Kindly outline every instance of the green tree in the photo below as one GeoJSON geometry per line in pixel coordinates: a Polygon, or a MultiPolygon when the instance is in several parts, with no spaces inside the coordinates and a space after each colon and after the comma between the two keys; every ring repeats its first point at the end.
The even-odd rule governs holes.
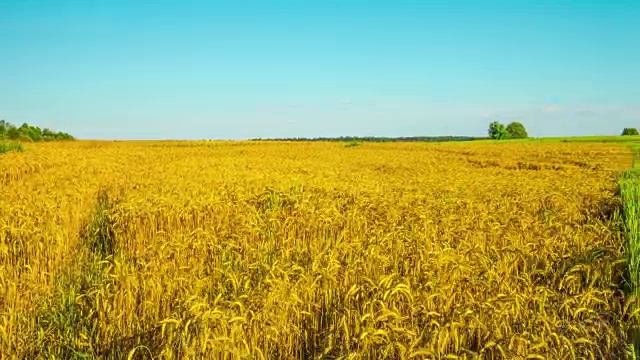
{"type": "Polygon", "coordinates": [[[509,133],[503,124],[500,123],[496,121],[494,121],[489,125],[488,134],[491,139],[500,140],[508,139],[509,137],[509,133]]]}
{"type": "Polygon", "coordinates": [[[20,136],[21,135],[19,129],[15,127],[10,127],[7,132],[7,137],[12,140],[17,140],[20,136]]]}
{"type": "Polygon", "coordinates": [[[523,124],[519,122],[512,122],[507,125],[506,129],[509,134],[509,138],[514,139],[519,139],[528,138],[528,134],[523,124]]]}
{"type": "Polygon", "coordinates": [[[624,128],[621,135],[624,136],[640,135],[640,134],[637,128],[624,128]]]}
{"type": "Polygon", "coordinates": [[[63,132],[55,132],[49,129],[42,129],[36,126],[32,126],[26,123],[24,123],[19,127],[0,119],[0,139],[7,139],[23,141],[62,140],[76,140],[73,136],[63,132]]]}
{"type": "Polygon", "coordinates": [[[55,132],[47,128],[46,128],[42,130],[42,136],[44,140],[54,140],[55,138],[55,132]]]}
{"type": "Polygon", "coordinates": [[[72,137],[68,134],[63,132],[59,132],[55,134],[55,139],[58,140],[72,140],[72,137]]]}
{"type": "Polygon", "coordinates": [[[38,127],[32,126],[29,127],[28,136],[29,138],[34,141],[41,141],[42,139],[41,131],[38,127]]]}

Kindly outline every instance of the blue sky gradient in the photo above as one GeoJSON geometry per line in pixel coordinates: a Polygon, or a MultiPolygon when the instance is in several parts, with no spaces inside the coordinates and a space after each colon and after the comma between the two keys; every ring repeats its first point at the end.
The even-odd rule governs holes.
{"type": "Polygon", "coordinates": [[[640,127],[640,1],[269,1],[52,1],[0,0],[0,118],[18,124],[24,122],[65,131],[82,138],[123,139],[237,139],[263,137],[470,135],[485,136],[489,121],[523,121],[532,136],[615,135],[624,127],[640,127]]]}

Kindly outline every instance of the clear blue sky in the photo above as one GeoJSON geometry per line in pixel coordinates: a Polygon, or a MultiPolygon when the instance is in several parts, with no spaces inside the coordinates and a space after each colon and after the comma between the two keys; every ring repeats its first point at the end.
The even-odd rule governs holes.
{"type": "Polygon", "coordinates": [[[120,1],[60,1],[0,0],[0,119],[20,124],[24,122],[65,131],[84,138],[130,139],[179,138],[231,138],[362,135],[389,136],[435,135],[485,135],[489,121],[522,120],[532,136],[616,134],[625,126],[640,127],[640,1],[346,1],[120,1]]]}

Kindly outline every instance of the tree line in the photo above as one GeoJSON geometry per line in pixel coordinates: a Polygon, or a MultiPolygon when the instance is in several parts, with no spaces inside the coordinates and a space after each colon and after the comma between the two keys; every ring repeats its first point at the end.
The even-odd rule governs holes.
{"type": "Polygon", "coordinates": [[[0,140],[31,141],[50,141],[73,140],[76,138],[65,132],[56,132],[47,128],[41,129],[40,127],[34,126],[24,123],[19,127],[12,124],[4,120],[0,120],[0,140]]]}
{"type": "MultiPolygon", "coordinates": [[[[519,122],[512,122],[505,126],[505,125],[497,121],[495,121],[489,124],[488,132],[489,138],[496,140],[519,139],[528,138],[528,134],[523,124],[519,122]]],[[[624,128],[621,134],[623,136],[633,136],[640,135],[638,128],[624,128]]]]}
{"type": "Polygon", "coordinates": [[[285,138],[255,138],[250,141],[321,141],[344,142],[435,142],[458,141],[468,141],[482,139],[478,137],[458,136],[431,136],[395,137],[382,137],[366,136],[362,137],[354,136],[344,136],[340,137],[321,137],[309,138],[305,137],[285,138]]]}

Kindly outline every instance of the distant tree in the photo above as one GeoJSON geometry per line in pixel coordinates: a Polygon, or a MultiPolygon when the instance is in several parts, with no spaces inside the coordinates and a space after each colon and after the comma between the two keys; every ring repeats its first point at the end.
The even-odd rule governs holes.
{"type": "Polygon", "coordinates": [[[30,126],[27,132],[29,138],[33,141],[41,141],[42,139],[41,131],[38,127],[32,126],[30,126]]]}
{"type": "Polygon", "coordinates": [[[526,130],[523,124],[519,122],[512,122],[507,125],[506,129],[509,134],[509,138],[513,139],[517,139],[528,138],[528,135],[526,130]]]}
{"type": "Polygon", "coordinates": [[[10,123],[3,120],[1,122],[0,120],[0,124],[4,126],[6,132],[7,131],[10,129],[15,127],[14,125],[10,123]]]}
{"type": "Polygon", "coordinates": [[[39,127],[35,126],[31,126],[30,129],[30,135],[35,141],[39,141],[42,140],[42,131],[39,127]]]}
{"type": "Polygon", "coordinates": [[[624,136],[640,135],[640,134],[637,128],[624,128],[621,135],[624,136]]]}
{"type": "Polygon", "coordinates": [[[17,140],[20,136],[21,134],[18,128],[14,127],[10,127],[7,132],[7,137],[12,140],[17,140]]]}
{"type": "Polygon", "coordinates": [[[42,130],[42,136],[44,140],[54,140],[55,138],[55,132],[47,128],[46,128],[42,130]]]}
{"type": "Polygon", "coordinates": [[[508,139],[509,137],[509,133],[503,124],[500,123],[496,121],[494,121],[489,125],[488,134],[491,139],[500,140],[508,139]]]}
{"type": "Polygon", "coordinates": [[[69,134],[63,132],[59,132],[55,134],[55,139],[58,140],[74,140],[73,136],[72,136],[69,134]]]}
{"type": "Polygon", "coordinates": [[[41,128],[24,123],[19,127],[0,119],[0,139],[7,139],[30,142],[31,141],[40,141],[45,140],[49,141],[58,140],[75,140],[75,138],[68,133],[60,132],[55,132],[49,129],[42,130],[41,128]]]}

